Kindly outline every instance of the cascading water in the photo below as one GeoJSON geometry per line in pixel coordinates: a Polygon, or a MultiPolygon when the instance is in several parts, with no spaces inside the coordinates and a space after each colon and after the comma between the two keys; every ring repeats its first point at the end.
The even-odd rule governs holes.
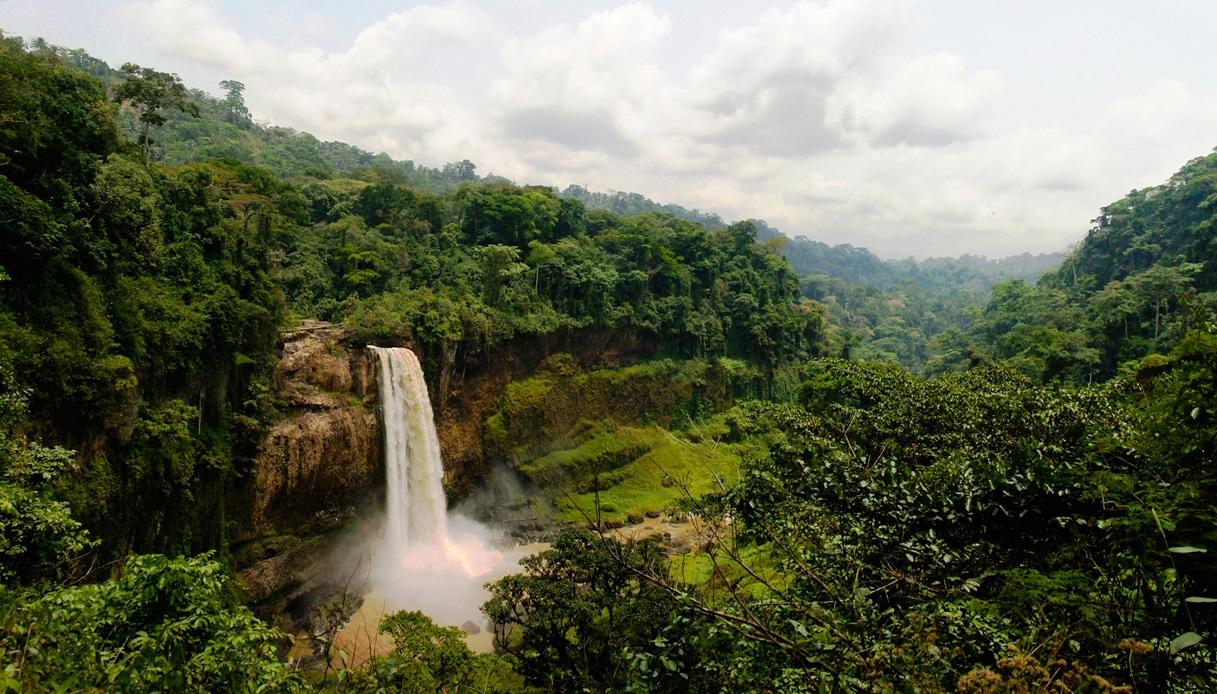
{"type": "Polygon", "coordinates": [[[443,469],[439,444],[427,388],[417,356],[410,349],[371,347],[379,361],[379,392],[384,420],[387,534],[391,544],[402,548],[420,544],[445,545],[448,539],[446,501],[442,485],[443,469]]]}
{"type": "MultiPolygon", "coordinates": [[[[408,349],[368,346],[377,357],[379,394],[383,420],[386,485],[386,514],[383,535],[372,547],[373,567],[365,604],[383,612],[417,608],[440,623],[459,625],[484,621],[478,610],[488,595],[482,585],[512,571],[523,552],[518,549],[493,550],[496,534],[488,528],[459,514],[449,514],[443,487],[443,469],[438,436],[421,365],[416,355],[408,349]]],[[[369,614],[372,634],[380,616],[369,614]]],[[[485,641],[479,648],[489,648],[488,632],[481,632],[485,641]]]]}

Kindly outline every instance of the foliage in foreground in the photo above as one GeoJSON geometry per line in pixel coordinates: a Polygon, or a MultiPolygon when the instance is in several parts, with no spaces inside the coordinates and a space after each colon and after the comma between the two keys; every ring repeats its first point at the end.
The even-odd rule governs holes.
{"type": "Polygon", "coordinates": [[[117,578],[98,583],[47,590],[0,588],[0,692],[84,691],[267,692],[331,691],[338,692],[395,692],[412,693],[458,691],[480,694],[530,691],[510,656],[472,653],[460,628],[438,626],[419,612],[401,612],[384,617],[379,630],[393,640],[394,648],[361,668],[320,675],[295,671],[281,660],[288,637],[263,623],[242,605],[225,567],[208,554],[188,559],[171,559],[158,555],[133,555],[117,578]]]}
{"type": "Polygon", "coordinates": [[[627,662],[621,656],[631,645],[650,642],[669,621],[675,607],[663,587],[639,580],[638,571],[662,572],[662,556],[653,543],[621,545],[586,531],[570,530],[558,537],[549,549],[520,561],[525,572],[502,579],[491,586],[493,597],[482,608],[495,625],[495,644],[519,659],[519,669],[529,683],[550,692],[581,691],[621,691],[629,682],[627,662]]]}
{"type": "Polygon", "coordinates": [[[398,692],[402,694],[424,694],[436,692],[467,692],[471,694],[527,694],[536,690],[526,685],[522,676],[512,667],[517,663],[511,656],[488,653],[478,654],[472,652],[466,644],[465,635],[459,628],[438,626],[419,611],[403,611],[383,617],[378,631],[392,639],[393,647],[387,654],[373,658],[362,668],[328,673],[313,685],[320,691],[349,692],[398,692]]]}
{"type": "Polygon", "coordinates": [[[296,691],[303,682],[285,668],[276,655],[282,635],[264,624],[239,602],[223,566],[209,557],[170,559],[157,555],[133,555],[118,578],[101,583],[59,588],[33,597],[23,590],[0,588],[0,648],[5,664],[0,672],[0,691],[179,691],[188,692],[296,691]]]}
{"type": "Polygon", "coordinates": [[[1061,687],[1074,691],[1209,691],[1217,681],[1217,509],[1217,468],[1213,456],[1217,419],[1211,397],[1217,390],[1217,337],[1211,330],[1190,335],[1171,356],[1149,360],[1138,377],[1084,389],[1038,385],[1008,368],[992,366],[924,382],[894,367],[832,361],[814,364],[801,405],[749,404],[728,412],[703,430],[725,442],[759,440],[739,486],[715,497],[688,496],[683,506],[702,533],[692,561],[709,567],[699,586],[682,585],[665,567],[640,559],[639,547],[593,536],[559,542],[548,556],[496,585],[488,613],[518,640],[502,639],[536,658],[600,641],[607,602],[619,613],[646,608],[656,615],[592,672],[583,668],[587,658],[547,656],[544,667],[524,674],[537,686],[561,680],[568,689],[658,691],[1031,691],[1061,687]],[[604,600],[594,583],[606,564],[621,580],[604,600]]]}

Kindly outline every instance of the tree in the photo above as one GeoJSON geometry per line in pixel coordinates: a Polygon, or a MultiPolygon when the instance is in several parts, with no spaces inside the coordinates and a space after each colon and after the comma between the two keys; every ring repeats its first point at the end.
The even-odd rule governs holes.
{"type": "Polygon", "coordinates": [[[304,682],[280,663],[275,654],[283,635],[262,622],[237,600],[237,594],[224,566],[207,555],[188,559],[171,559],[158,555],[131,555],[119,578],[101,583],[62,587],[32,599],[29,595],[0,589],[0,660],[6,664],[0,672],[0,686],[6,691],[221,691],[300,692],[304,682]]]}
{"type": "Polygon", "coordinates": [[[138,119],[141,125],[139,141],[144,153],[145,165],[150,164],[152,141],[150,135],[151,128],[163,125],[168,120],[163,112],[167,109],[175,109],[194,117],[201,115],[198,105],[190,100],[189,93],[176,74],[165,73],[126,62],[121,69],[126,79],[116,87],[114,93],[115,99],[121,104],[131,104],[139,113],[138,119]]]}
{"type": "Polygon", "coordinates": [[[435,692],[448,691],[459,686],[472,669],[474,657],[465,642],[464,634],[459,628],[437,626],[420,611],[394,613],[383,618],[378,631],[393,638],[394,647],[390,654],[376,661],[373,668],[381,685],[392,684],[394,691],[411,692],[435,692]]]}
{"type": "Polygon", "coordinates": [[[244,102],[243,93],[246,87],[242,82],[234,80],[223,80],[218,84],[227,92],[223,103],[226,109],[225,118],[230,123],[240,126],[248,124],[250,120],[250,113],[244,102]]]}
{"type": "Polygon", "coordinates": [[[514,276],[527,271],[527,267],[518,263],[520,252],[516,247],[496,244],[476,247],[475,255],[482,267],[483,301],[491,307],[498,307],[502,299],[502,291],[504,284],[514,276]]]}
{"type": "Polygon", "coordinates": [[[1177,301],[1178,297],[1192,285],[1192,277],[1203,267],[1198,263],[1184,263],[1174,266],[1156,265],[1143,272],[1131,276],[1126,280],[1134,295],[1140,299],[1144,307],[1153,306],[1153,339],[1158,339],[1164,315],[1168,313],[1172,302],[1177,301]]]}
{"type": "MultiPolygon", "coordinates": [[[[27,581],[65,573],[75,559],[95,544],[77,521],[71,517],[68,505],[54,498],[52,491],[54,481],[73,466],[73,452],[57,447],[47,447],[10,433],[26,414],[26,394],[6,388],[0,395],[0,585],[14,580],[27,581]]],[[[0,371],[0,379],[11,380],[0,371]]]]}
{"type": "Polygon", "coordinates": [[[453,183],[470,182],[477,180],[476,165],[467,159],[459,162],[453,162],[444,165],[441,173],[442,177],[453,183]]]}
{"type": "Polygon", "coordinates": [[[648,643],[668,620],[673,605],[662,590],[635,578],[636,573],[663,571],[662,556],[651,542],[620,544],[615,540],[584,531],[566,530],[555,540],[551,548],[520,561],[526,573],[506,577],[489,586],[492,597],[482,608],[494,625],[496,646],[521,658],[520,669],[530,684],[544,687],[549,691],[621,691],[626,668],[623,649],[627,644],[648,643]]]}
{"type": "Polygon", "coordinates": [[[1129,336],[1128,318],[1137,313],[1138,309],[1137,297],[1133,294],[1128,284],[1115,279],[1090,298],[1091,307],[1097,319],[1105,323],[1120,322],[1123,327],[1123,336],[1126,340],[1129,336]]]}

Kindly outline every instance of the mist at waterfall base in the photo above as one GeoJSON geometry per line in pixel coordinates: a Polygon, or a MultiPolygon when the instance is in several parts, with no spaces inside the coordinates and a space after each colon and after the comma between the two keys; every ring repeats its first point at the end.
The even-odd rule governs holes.
{"type": "Polygon", "coordinates": [[[409,349],[369,347],[377,355],[380,403],[384,422],[386,491],[384,520],[361,549],[367,560],[367,591],[383,601],[385,612],[419,610],[440,624],[459,626],[470,620],[484,629],[486,621],[479,608],[490,595],[483,585],[518,570],[518,561],[525,553],[512,545],[503,534],[459,512],[449,512],[442,484],[443,471],[438,438],[423,373],[417,357],[409,349]]]}

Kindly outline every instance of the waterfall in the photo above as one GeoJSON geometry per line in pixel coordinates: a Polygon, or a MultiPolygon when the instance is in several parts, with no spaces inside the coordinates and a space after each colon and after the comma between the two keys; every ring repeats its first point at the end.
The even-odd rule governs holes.
{"type": "MultiPolygon", "coordinates": [[[[361,624],[377,624],[383,615],[400,610],[420,610],[441,624],[465,626],[471,622],[485,629],[470,646],[480,651],[490,651],[490,633],[478,608],[490,597],[484,585],[513,571],[524,552],[516,548],[500,551],[493,545],[502,535],[459,513],[449,514],[442,483],[443,469],[438,437],[426,385],[418,358],[410,349],[368,347],[377,359],[377,375],[383,423],[386,500],[384,532],[371,533],[366,546],[371,550],[370,580],[364,604],[369,610],[361,624]]],[[[361,630],[354,638],[355,648],[366,633],[361,630]]]]}
{"type": "Polygon", "coordinates": [[[379,364],[378,381],[383,420],[386,485],[386,524],[389,543],[398,548],[424,545],[449,546],[446,500],[442,484],[443,472],[441,453],[426,384],[418,357],[410,349],[369,347],[377,355],[379,364]]]}

